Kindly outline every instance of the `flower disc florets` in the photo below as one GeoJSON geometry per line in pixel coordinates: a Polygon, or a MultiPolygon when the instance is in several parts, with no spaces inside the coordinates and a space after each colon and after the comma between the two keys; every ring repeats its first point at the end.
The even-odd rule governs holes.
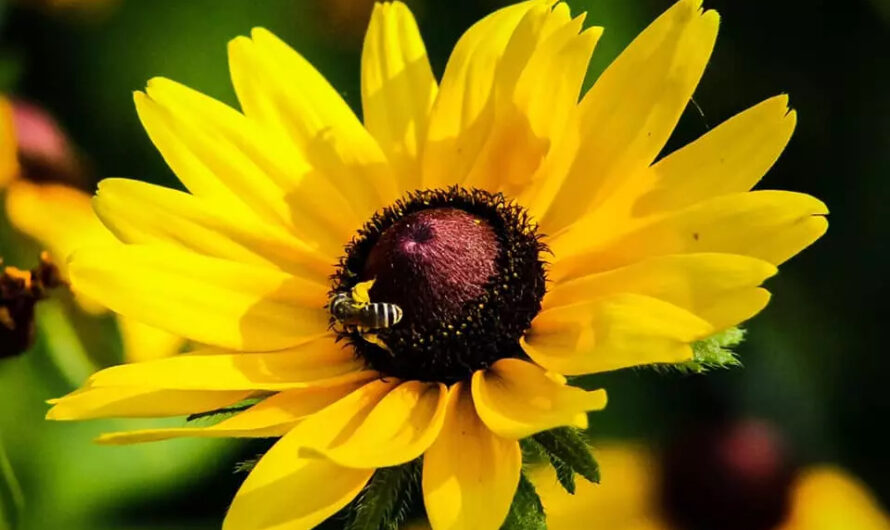
{"type": "Polygon", "coordinates": [[[481,190],[453,187],[446,190],[415,191],[375,214],[347,247],[333,280],[333,293],[350,291],[357,283],[375,280],[369,294],[372,302],[398,304],[405,314],[399,324],[369,333],[354,329],[340,329],[341,337],[348,339],[358,354],[373,368],[384,374],[401,378],[448,382],[462,379],[502,358],[524,356],[518,342],[540,309],[545,289],[545,270],[541,255],[546,249],[524,209],[499,194],[492,194],[481,190]]]}

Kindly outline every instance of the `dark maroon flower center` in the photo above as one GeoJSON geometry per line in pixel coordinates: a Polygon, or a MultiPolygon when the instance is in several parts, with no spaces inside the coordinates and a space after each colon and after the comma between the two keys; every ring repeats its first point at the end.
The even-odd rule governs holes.
{"type": "Polygon", "coordinates": [[[350,291],[358,282],[375,280],[370,293],[371,303],[398,304],[404,315],[396,325],[372,330],[340,326],[334,318],[332,324],[370,366],[385,374],[407,379],[451,382],[465,378],[501,358],[524,356],[518,342],[539,310],[545,284],[544,267],[539,255],[545,249],[523,209],[506,200],[502,195],[456,188],[415,192],[375,215],[347,248],[334,280],[333,294],[350,291]]]}
{"type": "Polygon", "coordinates": [[[371,251],[365,264],[363,278],[375,278],[375,283],[370,293],[372,300],[383,300],[398,304],[405,311],[404,323],[444,320],[459,315],[464,305],[483,296],[487,285],[497,274],[496,262],[499,246],[494,230],[487,222],[459,209],[451,208],[438,208],[417,212],[405,217],[386,230],[371,251]]]}

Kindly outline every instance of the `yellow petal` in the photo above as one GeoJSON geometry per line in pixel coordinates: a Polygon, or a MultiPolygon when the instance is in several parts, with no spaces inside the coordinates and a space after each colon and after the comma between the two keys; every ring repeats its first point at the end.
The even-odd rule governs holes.
{"type": "MultiPolygon", "coordinates": [[[[409,381],[402,384],[391,391],[358,423],[342,430],[334,442],[307,446],[321,453],[336,463],[350,468],[372,468],[393,466],[416,459],[430,446],[439,434],[445,417],[447,390],[444,384],[409,381]]],[[[321,426],[331,420],[327,411],[307,420],[321,426]]]]}
{"type": "Polygon", "coordinates": [[[700,12],[701,0],[680,0],[639,35],[602,74],[580,103],[580,134],[576,142],[567,142],[564,147],[569,151],[562,156],[573,159],[566,174],[552,173],[533,210],[542,214],[541,223],[549,233],[554,233],[577,219],[608,196],[621,181],[651,164],[668,139],[694,91],[712,52],[720,19],[715,11],[700,12]]]}
{"type": "Polygon", "coordinates": [[[595,228],[584,221],[575,224],[561,236],[555,237],[550,246],[558,259],[552,269],[554,278],[565,279],[622,266],[647,257],[671,254],[712,252],[747,255],[779,265],[818,239],[827,229],[826,215],[828,211],[824,203],[811,196],[794,192],[765,190],[719,196],[663,216],[657,216],[640,228],[609,241],[597,242],[592,247],[586,235],[595,228]]]}
{"type": "Polygon", "coordinates": [[[552,11],[547,4],[540,4],[525,15],[514,32],[502,59],[494,90],[494,113],[493,122],[483,147],[464,182],[465,186],[504,192],[513,197],[520,196],[531,184],[540,165],[552,146],[559,142],[571,114],[576,108],[581,86],[593,48],[602,32],[601,28],[591,28],[582,32],[583,15],[571,20],[567,4],[559,4],[552,11]]]}
{"type": "Polygon", "coordinates": [[[183,437],[271,437],[282,436],[292,429],[298,421],[330,405],[361,386],[365,382],[352,382],[330,387],[298,389],[284,391],[269,397],[248,409],[209,427],[153,429],[105,434],[101,435],[96,441],[103,444],[116,445],[157,441],[183,437]]]}
{"type": "Polygon", "coordinates": [[[247,218],[233,218],[229,213],[198,197],[172,189],[127,179],[105,179],[101,182],[93,205],[99,217],[123,242],[138,244],[169,244],[210,256],[241,262],[274,267],[325,285],[329,284],[332,259],[276,226],[247,218]]]}
{"type": "Polygon", "coordinates": [[[177,336],[126,317],[119,317],[118,321],[124,353],[124,361],[129,362],[139,362],[167,357],[177,354],[183,346],[184,340],[177,336]]]}
{"type": "Polygon", "coordinates": [[[764,309],[768,304],[771,298],[770,292],[763,288],[746,288],[726,293],[720,299],[713,299],[711,303],[696,310],[696,314],[711,324],[715,332],[737,325],[754,316],[764,309]]]}
{"type": "Polygon", "coordinates": [[[549,15],[540,34],[540,42],[534,47],[523,70],[517,80],[513,97],[520,107],[526,109],[533,130],[549,136],[556,134],[568,121],[568,117],[576,108],[582,85],[595,46],[604,31],[602,27],[589,27],[582,30],[585,13],[569,20],[569,5],[559,2],[549,15]]]}
{"type": "Polygon", "coordinates": [[[632,213],[637,217],[656,212],[678,209],[711,197],[750,190],[777,160],[790,139],[796,125],[796,113],[788,108],[788,96],[780,95],[769,99],[729,119],[695,141],[663,158],[651,168],[654,185],[635,202],[632,213]]]}
{"type": "Polygon", "coordinates": [[[629,444],[597,446],[594,452],[601,469],[602,481],[598,485],[581,479],[576,480],[576,490],[574,495],[569,494],[559,483],[554,470],[549,464],[532,467],[527,473],[541,499],[547,519],[547,529],[552,530],[577,530],[590,527],[592,521],[596,521],[597,527],[612,530],[653,530],[661,528],[667,530],[667,526],[655,523],[662,518],[658,512],[657,485],[658,470],[650,454],[642,448],[629,444]]]}
{"type": "Polygon", "coordinates": [[[587,302],[544,310],[533,320],[531,329],[521,341],[524,350],[538,364],[550,370],[567,375],[574,375],[614,370],[622,368],[659,363],[674,363],[692,360],[692,351],[689,343],[706,337],[715,331],[709,323],[681,308],[654,298],[631,294],[619,294],[587,302]]]}
{"type": "Polygon", "coordinates": [[[440,188],[462,181],[482,147],[490,128],[494,114],[493,87],[502,56],[518,24],[529,10],[545,2],[532,0],[503,8],[482,19],[469,28],[457,42],[448,61],[432,111],[422,163],[423,188],[440,188]]]}
{"type": "Polygon", "coordinates": [[[475,412],[470,389],[458,382],[449,391],[445,423],[438,438],[424,456],[422,484],[424,502],[432,528],[436,530],[497,530],[505,519],[518,484],[521,465],[521,454],[518,442],[500,437],[489,430],[475,412]]]}
{"type": "Polygon", "coordinates": [[[175,416],[204,412],[232,405],[248,397],[249,391],[164,390],[139,386],[129,387],[85,388],[48,402],[54,406],[48,412],[46,418],[52,420],[79,420],[116,417],[152,417],[175,416]]]}
{"type": "Polygon", "coordinates": [[[763,281],[778,272],[776,267],[766,261],[741,255],[710,253],[698,253],[661,256],[647,259],[627,266],[566,281],[556,281],[543,300],[544,308],[554,308],[621,293],[633,293],[660,299],[687,310],[708,321],[718,330],[735,325],[752,316],[762,309],[762,295],[751,295],[763,281]]]}
{"type": "Polygon", "coordinates": [[[476,412],[490,430],[505,438],[520,439],[539,432],[562,426],[587,427],[587,411],[603,409],[607,403],[605,390],[587,391],[566,385],[564,380],[560,381],[550,376],[538,366],[518,359],[501,359],[486,370],[478,370],[472,377],[472,394],[476,412]]]}
{"type": "Polygon", "coordinates": [[[419,156],[425,141],[428,119],[437,91],[437,86],[416,21],[407,6],[400,1],[390,3],[376,3],[371,18],[363,46],[361,64],[361,87],[364,124],[386,154],[397,177],[400,190],[408,191],[421,187],[419,156]]]}
{"type": "Polygon", "coordinates": [[[867,530],[890,530],[890,517],[881,507],[878,501],[866,485],[848,473],[832,466],[819,466],[804,470],[793,487],[789,520],[778,530],[842,530],[846,529],[867,530]]]}
{"type": "Polygon", "coordinates": [[[18,142],[17,142],[15,125],[12,104],[5,98],[0,95],[0,190],[6,187],[18,174],[19,170],[17,152],[18,142]]]}
{"type": "Polygon", "coordinates": [[[170,80],[155,77],[149,83],[145,94],[137,92],[134,97],[138,113],[147,132],[169,165],[190,191],[200,197],[213,201],[229,215],[238,218],[256,219],[286,227],[308,244],[336,257],[343,240],[360,224],[360,218],[354,215],[346,199],[297,152],[288,143],[224,104],[170,80]],[[315,197],[315,201],[305,201],[306,196],[315,197]]]}
{"type": "MultiPolygon", "coordinates": [[[[149,137],[168,165],[185,187],[192,193],[202,198],[212,201],[220,207],[229,209],[239,217],[261,216],[274,222],[283,219],[281,211],[256,211],[245,203],[245,198],[250,198],[252,194],[243,196],[239,194],[238,184],[243,180],[238,178],[234,184],[227,180],[232,177],[226,170],[217,174],[217,170],[227,162],[226,154],[219,154],[218,145],[213,145],[207,132],[202,132],[200,128],[208,126],[207,122],[194,120],[189,114],[178,114],[155,101],[145,93],[137,91],[133,95],[134,104],[141,122],[149,137]],[[191,123],[185,123],[191,117],[191,123]]],[[[270,195],[268,185],[253,193],[265,192],[267,200],[270,195]]],[[[265,178],[259,182],[268,184],[265,178]]]]}
{"type": "Polygon", "coordinates": [[[327,332],[329,316],[323,307],[327,296],[325,287],[272,269],[207,257],[168,246],[119,245],[114,247],[97,247],[76,252],[70,263],[70,274],[73,288],[117,312],[198,342],[244,351],[267,351],[291,347],[321,336],[327,332]]]}
{"type": "Polygon", "coordinates": [[[299,424],[272,447],[261,459],[245,481],[235,497],[223,524],[223,530],[310,530],[348,504],[363,488],[373,473],[374,469],[354,469],[342,467],[325,458],[299,456],[299,450],[306,435],[303,423],[299,424]]]}
{"type": "Polygon", "coordinates": [[[789,140],[796,122],[796,112],[788,110],[788,96],[777,96],[751,108],[728,120],[695,141],[665,157],[653,166],[624,178],[614,193],[585,217],[584,226],[598,226],[597,233],[587,235],[602,240],[645,224],[650,216],[676,210],[716,196],[750,190],[776,160],[789,140]]]}
{"type": "Polygon", "coordinates": [[[290,141],[309,164],[336,185],[360,220],[367,218],[375,211],[395,199],[398,193],[396,183],[390,172],[384,153],[338,93],[308,61],[268,31],[256,27],[251,34],[252,39],[241,37],[229,42],[229,61],[233,83],[244,113],[262,127],[290,141]]]}
{"type": "Polygon", "coordinates": [[[123,386],[149,386],[161,389],[202,390],[279,390],[318,386],[331,386],[346,381],[367,380],[376,376],[375,372],[361,371],[363,363],[355,357],[351,349],[335,342],[333,337],[327,336],[315,341],[296,347],[270,353],[222,353],[204,356],[200,351],[157,360],[116,366],[104,369],[92,375],[89,380],[92,387],[123,386]]]}

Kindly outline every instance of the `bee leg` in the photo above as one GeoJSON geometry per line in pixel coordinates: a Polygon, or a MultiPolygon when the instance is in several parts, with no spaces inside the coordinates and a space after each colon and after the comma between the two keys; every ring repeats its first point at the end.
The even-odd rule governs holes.
{"type": "Polygon", "coordinates": [[[363,340],[370,343],[375,345],[385,350],[392,356],[392,352],[388,346],[382,341],[376,333],[360,333],[363,340]]]}

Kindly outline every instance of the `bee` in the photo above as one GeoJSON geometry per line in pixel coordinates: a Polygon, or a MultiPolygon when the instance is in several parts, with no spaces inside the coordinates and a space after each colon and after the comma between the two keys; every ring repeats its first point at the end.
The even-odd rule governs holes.
{"type": "Polygon", "coordinates": [[[336,320],[345,326],[352,326],[365,330],[385,329],[393,326],[400,322],[403,316],[403,312],[400,306],[390,303],[371,303],[368,292],[373,284],[374,280],[357,284],[350,292],[336,293],[329,302],[329,310],[336,320]]]}

